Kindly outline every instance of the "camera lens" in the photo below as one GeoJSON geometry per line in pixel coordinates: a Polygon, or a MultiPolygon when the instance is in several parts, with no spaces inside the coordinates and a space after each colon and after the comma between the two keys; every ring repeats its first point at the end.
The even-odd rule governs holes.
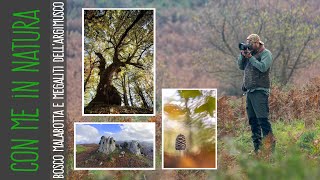
{"type": "Polygon", "coordinates": [[[239,43],[239,49],[241,50],[245,50],[246,49],[246,45],[243,43],[239,43]]]}

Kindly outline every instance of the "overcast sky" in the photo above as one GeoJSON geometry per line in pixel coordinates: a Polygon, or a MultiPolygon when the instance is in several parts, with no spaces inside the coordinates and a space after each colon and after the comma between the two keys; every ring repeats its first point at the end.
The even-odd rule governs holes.
{"type": "Polygon", "coordinates": [[[101,136],[106,136],[106,137],[110,136],[112,137],[117,141],[129,141],[133,140],[144,141],[152,142],[155,135],[155,127],[154,123],[128,123],[124,124],[76,124],[76,144],[82,144],[95,143],[95,144],[99,143],[101,136]]]}

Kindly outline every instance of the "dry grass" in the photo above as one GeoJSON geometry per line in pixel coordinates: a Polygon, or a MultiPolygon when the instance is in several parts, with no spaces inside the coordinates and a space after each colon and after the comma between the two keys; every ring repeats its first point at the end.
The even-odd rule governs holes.
{"type": "MultiPolygon", "coordinates": [[[[302,169],[298,172],[308,172],[312,175],[318,175],[312,166],[308,166],[304,164],[305,160],[300,151],[292,153],[285,157],[289,151],[291,146],[296,144],[301,139],[305,130],[300,130],[295,133],[295,121],[304,122],[305,129],[316,129],[316,124],[320,119],[319,113],[320,99],[320,77],[319,77],[300,87],[285,88],[277,86],[272,86],[272,92],[269,99],[270,107],[270,114],[273,125],[277,124],[282,128],[286,128],[288,124],[291,124],[293,129],[285,129],[286,137],[289,141],[285,143],[283,139],[277,140],[277,152],[281,157],[277,159],[271,153],[273,137],[264,139],[262,151],[258,156],[250,157],[247,152],[249,152],[251,143],[250,135],[250,131],[245,111],[245,97],[228,97],[224,96],[218,99],[218,171],[165,171],[161,170],[161,131],[161,115],[149,118],[148,122],[156,122],[156,171],[117,171],[103,172],[101,177],[111,177],[115,179],[121,179],[129,177],[136,179],[152,178],[163,179],[195,179],[193,178],[204,179],[212,178],[221,179],[250,179],[252,175],[258,176],[267,173],[273,173],[273,177],[281,177],[288,174],[277,174],[278,168],[282,168],[282,164],[291,164],[289,168],[297,175],[297,169],[302,169]],[[235,153],[231,151],[223,137],[239,144],[245,149],[240,150],[235,153]],[[256,174],[253,170],[257,168],[265,170],[260,174],[256,174]],[[237,142],[242,135],[242,140],[247,140],[249,141],[237,142]],[[298,155],[300,159],[295,158],[298,155]]],[[[68,179],[93,179],[97,177],[98,172],[92,171],[74,171],[69,168],[68,179]]],[[[311,153],[314,155],[309,154],[307,161],[311,162],[320,151],[320,142],[316,135],[311,144],[319,151],[311,153]]],[[[132,118],[112,119],[112,121],[132,121],[132,118]]],[[[68,133],[73,134],[73,126],[68,126],[72,127],[68,133]]],[[[69,144],[68,148],[72,149],[73,145],[69,144]]]]}
{"type": "Polygon", "coordinates": [[[284,89],[277,86],[272,88],[272,92],[270,98],[270,114],[272,120],[276,120],[280,119],[284,121],[289,122],[295,119],[304,119],[307,125],[313,124],[315,120],[315,116],[314,115],[320,111],[319,106],[320,108],[320,77],[313,79],[308,83],[303,86],[295,88],[291,88],[287,91],[284,89]]]}
{"type": "MultiPolygon", "coordinates": [[[[285,87],[273,86],[271,92],[269,99],[270,113],[270,118],[272,122],[278,121],[291,122],[297,119],[303,119],[305,123],[306,127],[314,127],[316,120],[320,118],[320,77],[313,79],[308,83],[300,87],[292,87],[285,90],[285,87]]],[[[245,102],[244,97],[237,98],[233,97],[228,97],[224,96],[218,99],[218,136],[222,137],[226,135],[231,136],[236,134],[243,123],[247,121],[245,110],[245,102]]]]}

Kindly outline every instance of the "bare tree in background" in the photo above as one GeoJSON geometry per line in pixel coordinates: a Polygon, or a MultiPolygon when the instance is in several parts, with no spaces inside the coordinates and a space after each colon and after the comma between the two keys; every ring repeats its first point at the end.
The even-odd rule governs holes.
{"type": "Polygon", "coordinates": [[[271,1],[267,2],[250,0],[244,1],[231,0],[229,1],[220,1],[209,3],[201,14],[196,18],[199,22],[199,30],[208,43],[208,48],[199,53],[197,58],[200,60],[199,66],[201,66],[208,72],[214,73],[221,81],[228,84],[230,89],[228,93],[235,94],[241,86],[242,80],[242,72],[238,70],[237,65],[235,61],[239,54],[238,43],[245,41],[248,35],[254,33],[258,34],[265,43],[265,45],[273,54],[272,76],[274,80],[280,83],[280,85],[285,85],[290,82],[299,69],[304,68],[316,60],[320,56],[317,50],[320,40],[319,35],[320,15],[309,13],[314,11],[311,4],[307,2],[287,0],[288,1],[271,1]]]}

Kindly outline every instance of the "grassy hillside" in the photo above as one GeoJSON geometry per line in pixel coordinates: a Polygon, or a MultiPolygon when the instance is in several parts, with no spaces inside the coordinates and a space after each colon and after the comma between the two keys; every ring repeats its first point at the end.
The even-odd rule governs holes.
{"type": "MultiPolygon", "coordinates": [[[[277,140],[276,152],[271,156],[265,154],[260,157],[248,156],[252,148],[250,131],[245,112],[245,97],[220,97],[218,104],[218,171],[204,171],[200,170],[188,171],[161,171],[161,87],[217,87],[219,92],[223,92],[219,86],[227,82],[219,82],[213,74],[202,69],[203,65],[199,63],[199,59],[194,56],[194,52],[210,47],[196,30],[196,25],[195,17],[203,12],[202,5],[191,8],[187,5],[180,7],[170,6],[176,2],[158,1],[155,6],[155,1],[142,1],[141,6],[157,7],[157,53],[156,57],[157,89],[157,116],[152,118],[144,117],[87,117],[81,116],[82,83],[81,74],[82,67],[81,63],[81,7],[131,7],[137,7],[129,3],[114,1],[86,1],[70,0],[68,4],[68,23],[67,74],[68,130],[68,148],[67,173],[68,179],[320,179],[319,171],[320,163],[319,155],[320,101],[319,78],[305,84],[310,79],[319,75],[320,60],[316,60],[313,64],[301,70],[294,78],[292,87],[280,87],[273,84],[270,99],[270,112],[272,124],[277,140]],[[156,122],[157,126],[156,135],[156,171],[73,171],[73,122],[86,122],[90,121],[102,122],[118,122],[147,121],[156,122]],[[160,6],[161,2],[167,2],[160,6]]],[[[320,11],[320,0],[311,0],[316,11],[309,11],[316,16],[320,11]]],[[[224,63],[224,58],[215,58],[212,62],[224,63]]],[[[273,1],[264,1],[272,4],[273,1]]],[[[234,87],[236,91],[240,87],[234,87]]]]}
{"type": "MultiPolygon", "coordinates": [[[[218,102],[218,140],[218,165],[219,171],[207,175],[223,179],[227,178],[238,179],[277,179],[316,179],[320,178],[319,168],[320,164],[320,103],[319,99],[320,93],[320,78],[317,78],[302,86],[283,87],[281,88],[274,84],[269,101],[270,105],[270,116],[274,134],[276,138],[276,148],[273,154],[265,150],[257,156],[249,153],[253,148],[250,127],[245,112],[245,98],[227,97],[220,98],[218,102]]],[[[264,146],[268,146],[267,141],[264,146]]]]}
{"type": "Polygon", "coordinates": [[[141,155],[139,156],[132,154],[129,150],[125,149],[121,150],[117,148],[111,153],[107,155],[103,153],[97,151],[99,145],[97,144],[85,144],[81,145],[77,145],[76,148],[76,166],[79,168],[150,168],[153,166],[152,159],[146,157],[141,155]],[[124,157],[120,157],[120,152],[121,152],[124,151],[125,153],[124,157]]]}
{"type": "Polygon", "coordinates": [[[314,179],[318,179],[320,176],[319,168],[320,164],[320,127],[320,123],[319,121],[311,127],[306,128],[304,120],[295,119],[294,122],[288,123],[290,122],[277,121],[272,123],[274,133],[277,140],[275,152],[272,154],[262,150],[262,153],[257,156],[248,153],[253,149],[250,130],[248,126],[244,126],[234,136],[225,136],[221,138],[218,144],[220,151],[218,154],[219,163],[220,162],[217,173],[210,173],[210,175],[223,179],[227,178],[244,179],[314,179]]]}
{"type": "Polygon", "coordinates": [[[250,152],[253,148],[250,129],[245,112],[245,97],[220,97],[218,101],[218,171],[193,170],[173,171],[161,171],[161,116],[152,117],[148,121],[156,122],[157,126],[156,149],[156,171],[80,171],[70,174],[71,178],[78,178],[83,176],[94,179],[103,178],[132,179],[299,179],[320,179],[320,173],[319,169],[320,165],[320,98],[320,77],[300,86],[284,87],[283,88],[273,85],[272,94],[270,97],[270,105],[271,121],[276,140],[276,148],[273,154],[263,150],[259,156],[251,155],[250,152]]]}

